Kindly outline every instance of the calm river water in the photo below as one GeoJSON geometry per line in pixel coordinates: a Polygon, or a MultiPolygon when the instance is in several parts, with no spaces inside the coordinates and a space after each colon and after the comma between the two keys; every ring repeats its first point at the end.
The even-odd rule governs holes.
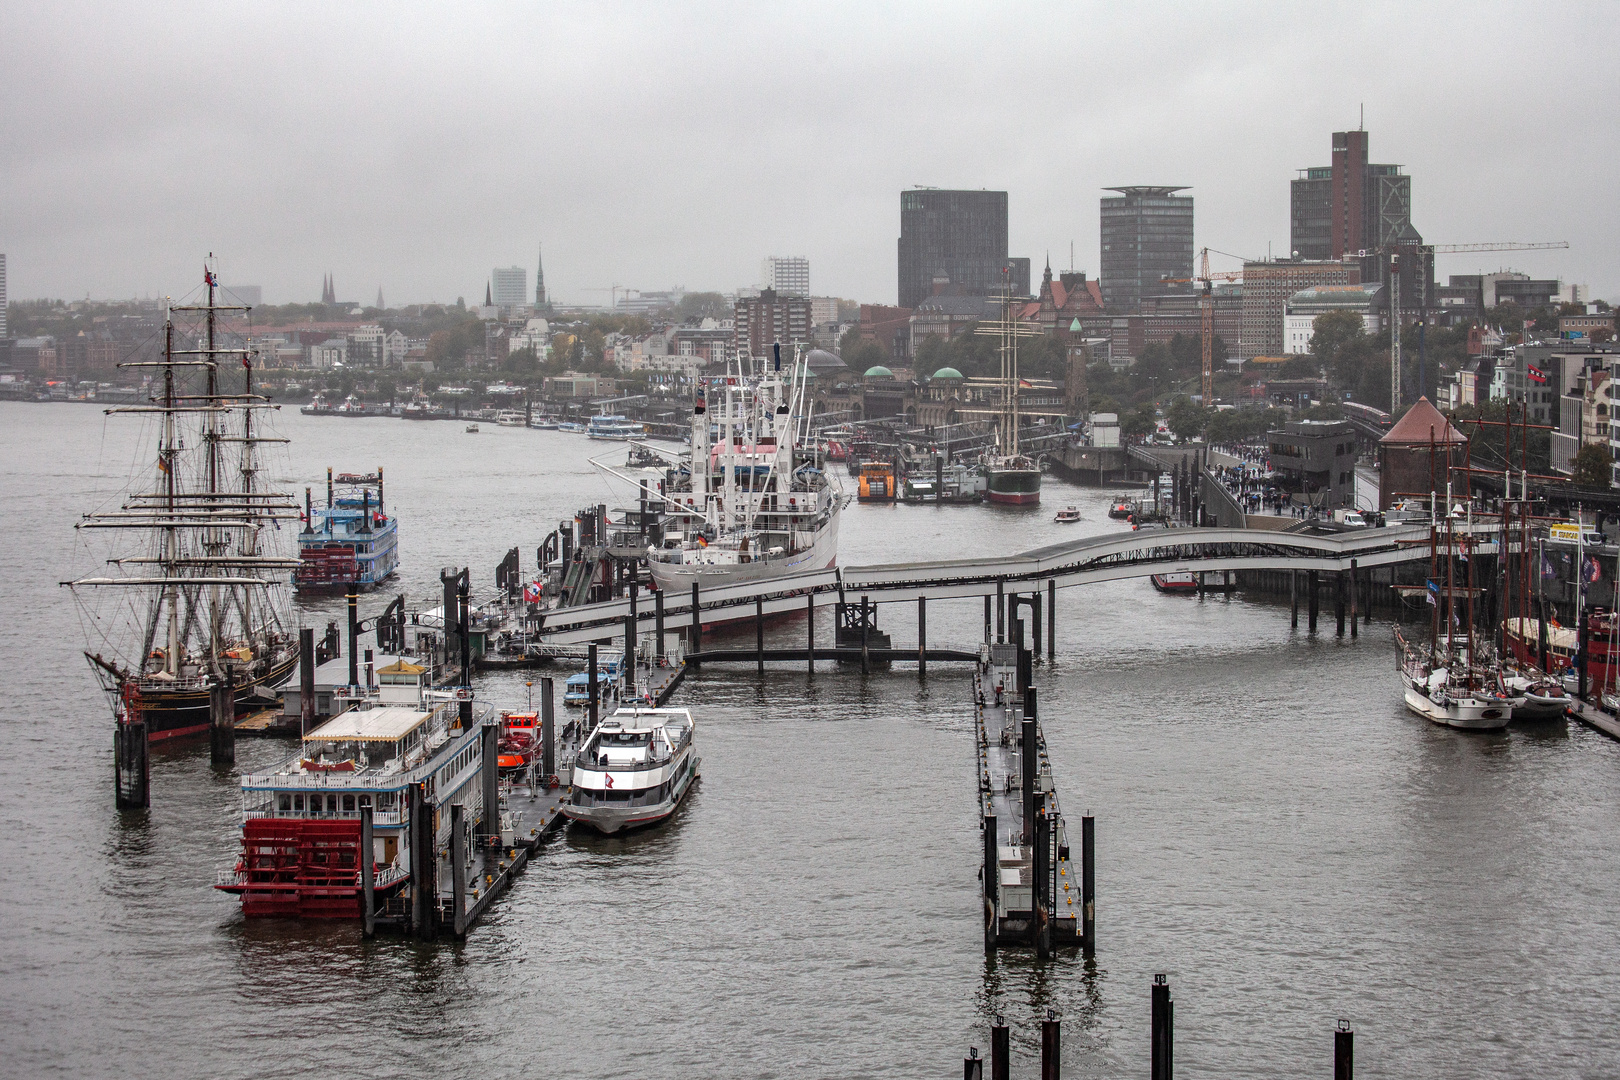
{"type": "MultiPolygon", "coordinates": [[[[113,811],[110,714],[83,661],[76,607],[57,581],[94,566],[71,526],[143,462],[132,422],[83,405],[0,404],[0,719],[0,1074],[260,1078],[318,1072],[341,1076],[782,1077],[949,1077],[998,1011],[1014,1024],[1015,1075],[1032,1075],[1035,1022],[1051,1007],[1063,1017],[1066,1076],[1145,1075],[1152,973],[1170,974],[1181,1075],[1287,1077],[1330,1074],[1334,1021],[1356,1026],[1359,1076],[1613,1075],[1620,1061],[1620,746],[1573,723],[1473,736],[1431,727],[1401,708],[1387,625],[1351,641],[1290,631],[1285,607],[1158,596],[1144,580],[1060,592],[1056,664],[1039,667],[1044,723],[1066,812],[1097,816],[1099,949],[1095,960],[982,954],[967,672],[948,665],[876,675],[714,669],[688,681],[676,700],[695,710],[704,778],[693,800],[664,828],[620,839],[558,837],[463,945],[361,940],[357,926],[243,921],[235,900],[209,887],[238,850],[235,773],[211,770],[205,744],[154,753],[152,811],[113,811]]],[[[559,518],[609,497],[585,460],[604,445],[553,432],[297,416],[278,421],[292,441],[284,485],[319,485],[325,470],[388,469],[388,501],[401,521],[404,589],[417,601],[433,596],[440,566],[469,563],[480,587],[512,544],[531,568],[535,545],[559,518]]],[[[1011,551],[1120,526],[1105,519],[1105,494],[1049,482],[1041,510],[851,506],[842,526],[844,564],[1011,551]],[[1081,526],[1056,526],[1051,513],[1073,502],[1087,517],[1081,526]]],[[[978,635],[980,604],[930,604],[930,643],[971,647],[978,635]]],[[[522,674],[484,677],[480,692],[508,706],[524,701],[522,674]]],[[[241,740],[243,769],[282,759],[287,744],[241,740]]],[[[916,641],[913,608],[882,613],[897,643],[916,641]]],[[[802,622],[773,631],[796,641],[802,622]]]]}

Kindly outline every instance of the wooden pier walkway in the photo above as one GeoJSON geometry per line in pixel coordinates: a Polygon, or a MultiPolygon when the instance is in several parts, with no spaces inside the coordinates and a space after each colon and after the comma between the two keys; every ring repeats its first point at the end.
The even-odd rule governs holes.
{"type": "Polygon", "coordinates": [[[1599,706],[1588,702],[1583,702],[1571,696],[1568,712],[1581,722],[1614,739],[1620,740],[1620,720],[1608,713],[1599,706]]]}
{"type": "Polygon", "coordinates": [[[1008,946],[1032,947],[1042,957],[1055,947],[1081,946],[1091,951],[1094,921],[1093,824],[1089,817],[1082,820],[1082,864],[1078,871],[1070,857],[1068,823],[1062,812],[1037,712],[1037,690],[1031,683],[1031,654],[1016,643],[984,645],[973,679],[973,703],[976,724],[977,766],[983,849],[982,869],[986,951],[1008,946]]]}

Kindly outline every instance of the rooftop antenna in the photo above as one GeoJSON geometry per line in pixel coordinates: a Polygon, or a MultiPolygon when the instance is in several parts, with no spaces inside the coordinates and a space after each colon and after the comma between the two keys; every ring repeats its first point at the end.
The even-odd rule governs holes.
{"type": "Polygon", "coordinates": [[[1075,253],[1074,242],[1071,238],[1071,264],[1070,273],[1074,272],[1075,253]]]}
{"type": "Polygon", "coordinates": [[[1360,103],[1360,116],[1358,130],[1365,131],[1364,114],[1364,103],[1360,103]]]}

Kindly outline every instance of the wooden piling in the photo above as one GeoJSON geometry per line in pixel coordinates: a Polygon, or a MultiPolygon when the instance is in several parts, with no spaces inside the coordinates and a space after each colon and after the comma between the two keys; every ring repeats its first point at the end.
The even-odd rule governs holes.
{"type": "Polygon", "coordinates": [[[1043,630],[1042,617],[1043,599],[1038,589],[1031,593],[1028,601],[1031,614],[1032,648],[1032,656],[1039,656],[1042,651],[1043,630]]]}
{"type": "Polygon", "coordinates": [[[927,660],[927,598],[921,595],[918,599],[918,671],[919,679],[926,678],[927,660]]]}
{"type": "MultiPolygon", "coordinates": [[[[695,654],[701,652],[702,644],[702,629],[699,596],[699,583],[693,582],[691,590],[691,626],[689,646],[689,652],[695,654]]],[[[694,658],[689,661],[691,668],[696,671],[702,662],[694,658]]]]}
{"type": "Polygon", "coordinates": [[[866,677],[870,672],[869,630],[871,619],[867,595],[862,595],[861,600],[861,674],[866,677]]]}
{"type": "Polygon", "coordinates": [[[991,1027],[991,1068],[992,1080],[1010,1080],[1010,1030],[999,1015],[991,1027]]]}
{"type": "Polygon", "coordinates": [[[556,736],[554,682],[552,677],[541,677],[541,720],[542,756],[541,761],[542,783],[547,782],[556,772],[556,736]]]}
{"type": "Polygon", "coordinates": [[[1291,629],[1297,630],[1298,626],[1299,607],[1298,598],[1298,571],[1292,568],[1289,572],[1289,585],[1291,608],[1291,629]]]}
{"type": "Polygon", "coordinates": [[[466,932],[466,877],[467,861],[464,836],[465,820],[465,807],[460,801],[450,806],[451,822],[450,853],[452,886],[453,926],[456,937],[463,937],[466,932]]]}
{"type": "Polygon", "coordinates": [[[1060,1022],[1053,1011],[1049,1009],[1046,1017],[1042,1022],[1040,1080],[1060,1080],[1061,1066],[1061,1037],[1060,1022]]]}
{"type": "Polygon", "coordinates": [[[764,627],[763,596],[755,596],[755,626],[756,648],[757,670],[760,675],[764,675],[764,648],[763,635],[764,627]]]}
{"type": "Polygon", "coordinates": [[[361,836],[359,866],[362,890],[363,936],[369,938],[375,933],[375,865],[373,809],[369,802],[371,796],[361,796],[366,804],[360,807],[361,821],[361,836]]]}
{"type": "Polygon", "coordinates": [[[1173,1080],[1173,1005],[1166,975],[1156,973],[1151,989],[1151,1051],[1150,1074],[1151,1080],[1173,1080]]]}
{"type": "Polygon", "coordinates": [[[813,594],[807,594],[806,643],[806,652],[807,674],[814,675],[815,649],[815,599],[813,594]]]}
{"type": "Polygon", "coordinates": [[[983,1061],[978,1056],[977,1047],[971,1047],[968,1057],[964,1058],[964,1080],[983,1080],[983,1061]]]}
{"type": "Polygon", "coordinates": [[[1092,955],[1095,950],[1095,844],[1094,816],[1086,815],[1082,819],[1082,946],[1086,955],[1092,955]]]}
{"type": "Polygon", "coordinates": [[[234,733],[235,729],[235,705],[233,681],[228,673],[224,682],[215,682],[210,688],[210,761],[213,766],[229,766],[235,763],[234,733]]]}

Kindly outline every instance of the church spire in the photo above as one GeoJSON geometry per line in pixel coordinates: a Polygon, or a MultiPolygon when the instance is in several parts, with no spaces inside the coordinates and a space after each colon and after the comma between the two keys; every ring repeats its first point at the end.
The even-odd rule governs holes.
{"type": "Polygon", "coordinates": [[[544,280],[543,263],[543,244],[537,248],[536,305],[537,309],[545,309],[548,305],[544,280]]]}
{"type": "Polygon", "coordinates": [[[379,284],[375,307],[380,310],[385,310],[384,298],[381,286],[379,284]]]}
{"type": "Polygon", "coordinates": [[[491,284],[486,281],[486,294],[485,307],[492,306],[492,297],[491,284]]]}

